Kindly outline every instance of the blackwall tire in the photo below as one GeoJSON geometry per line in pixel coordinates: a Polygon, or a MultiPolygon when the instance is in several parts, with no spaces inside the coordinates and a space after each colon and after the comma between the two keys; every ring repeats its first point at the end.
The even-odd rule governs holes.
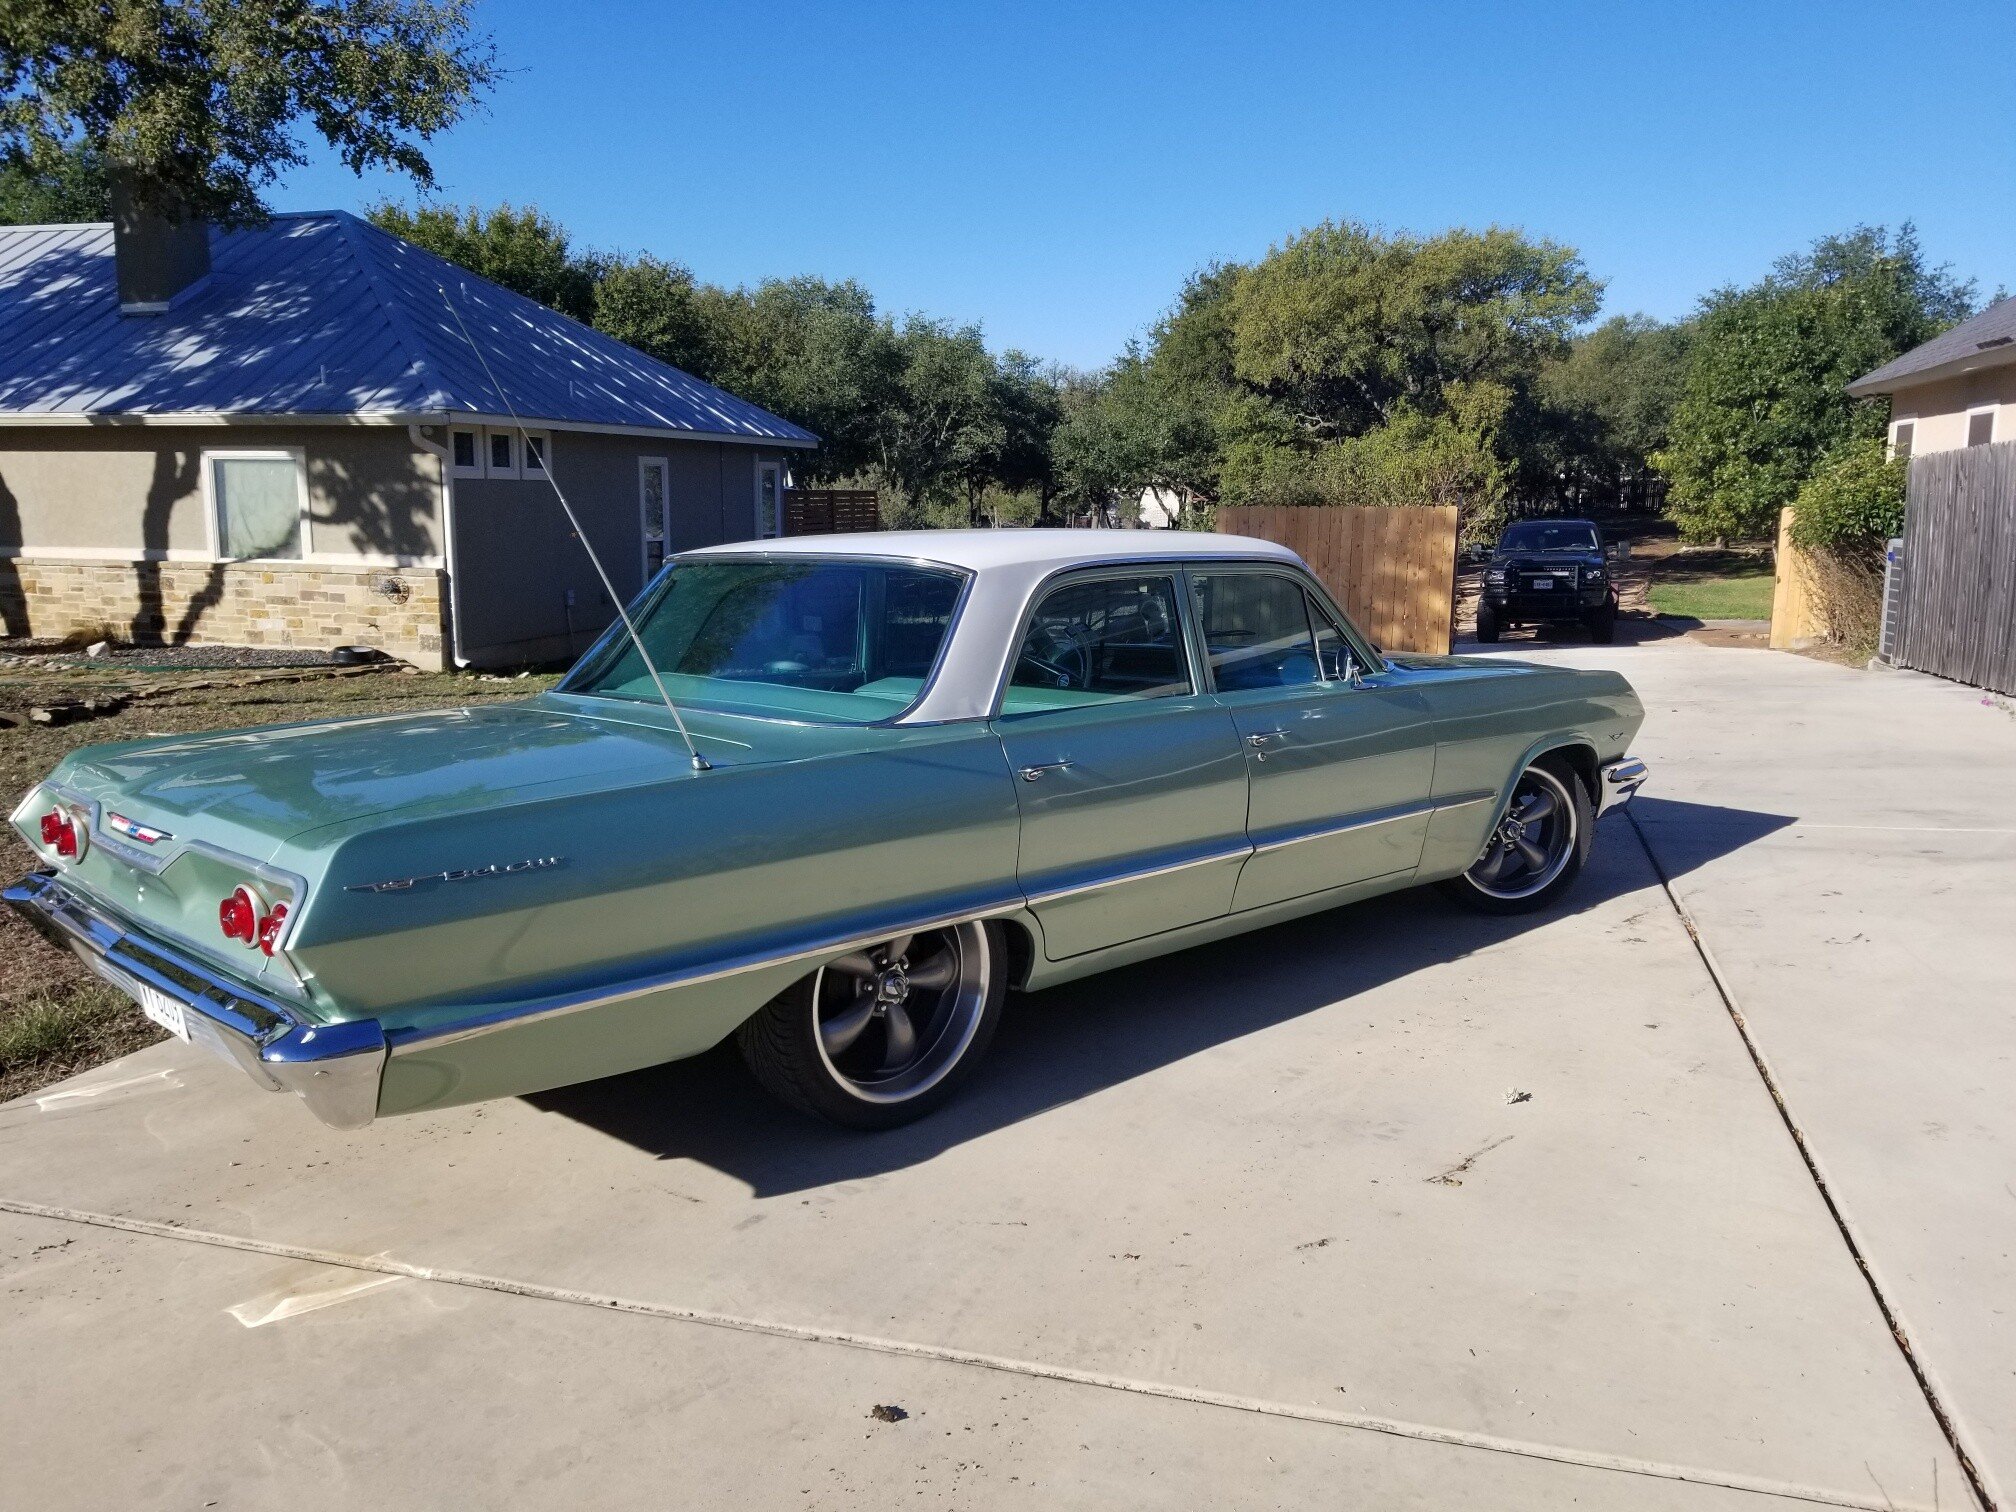
{"type": "Polygon", "coordinates": [[[785,1105],[847,1127],[875,1131],[902,1126],[930,1112],[951,1097],[984,1055],[996,1030],[1007,989],[1008,951],[1003,927],[992,921],[974,921],[878,943],[838,959],[798,982],[744,1023],[737,1032],[737,1046],[758,1082],[785,1105]]]}
{"type": "Polygon", "coordinates": [[[1475,911],[1504,915],[1538,911],[1551,906],[1573,885],[1590,852],[1596,816],[1593,803],[1581,777],[1567,759],[1551,754],[1540,758],[1519,775],[1507,813],[1494,830],[1477,862],[1462,875],[1438,884],[1450,896],[1475,911]]]}

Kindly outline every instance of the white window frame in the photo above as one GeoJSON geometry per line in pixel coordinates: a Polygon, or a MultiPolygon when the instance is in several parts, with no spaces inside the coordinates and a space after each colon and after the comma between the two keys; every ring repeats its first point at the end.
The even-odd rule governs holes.
{"type": "Polygon", "coordinates": [[[1913,455],[1917,455],[1917,444],[1916,429],[1919,417],[1914,413],[1893,416],[1889,431],[1886,459],[1894,459],[1898,454],[1898,431],[1908,425],[1913,428],[1913,455]]]}
{"type": "Polygon", "coordinates": [[[781,461],[766,460],[759,458],[755,467],[752,503],[753,538],[759,540],[783,538],[785,525],[783,466],[781,461]],[[775,474],[775,530],[766,533],[764,529],[763,510],[763,480],[766,472],[775,474]]]}
{"type": "Polygon", "coordinates": [[[516,441],[519,476],[527,480],[536,481],[550,478],[552,453],[550,435],[546,430],[523,428],[516,441]],[[532,452],[531,444],[537,442],[541,463],[535,467],[530,460],[532,452]]]}
{"type": "Polygon", "coordinates": [[[650,560],[649,545],[650,537],[644,533],[645,480],[649,469],[658,468],[661,481],[661,535],[659,539],[663,549],[660,566],[670,558],[671,513],[672,509],[669,457],[663,456],[640,456],[638,460],[637,485],[637,503],[640,532],[639,543],[641,581],[647,585],[656,574],[650,560]]]}
{"type": "Polygon", "coordinates": [[[1972,406],[1966,412],[1962,441],[1962,448],[1976,444],[1971,441],[1972,422],[1977,415],[1984,413],[1990,415],[1990,424],[1988,440],[1985,444],[1994,444],[1997,438],[1999,415],[1999,405],[1991,402],[1972,406]]]}
{"type": "Polygon", "coordinates": [[[269,561],[312,561],[309,497],[304,447],[268,447],[264,448],[204,448],[200,460],[200,479],[210,558],[214,562],[269,561]],[[293,558],[226,557],[223,553],[223,532],[214,483],[214,463],[221,460],[273,461],[286,459],[294,464],[297,489],[297,555],[293,558]]]}
{"type": "Polygon", "coordinates": [[[478,426],[458,426],[449,426],[446,461],[451,476],[457,478],[481,478],[485,476],[486,446],[484,427],[478,426]],[[471,436],[476,460],[474,465],[465,467],[457,464],[454,459],[454,439],[459,433],[471,436]]]}
{"type": "Polygon", "coordinates": [[[492,479],[515,480],[522,476],[518,465],[519,455],[519,443],[515,431],[508,427],[487,427],[484,433],[483,463],[485,477],[492,479]],[[494,441],[503,437],[509,449],[511,461],[508,467],[498,465],[493,461],[494,441]]]}

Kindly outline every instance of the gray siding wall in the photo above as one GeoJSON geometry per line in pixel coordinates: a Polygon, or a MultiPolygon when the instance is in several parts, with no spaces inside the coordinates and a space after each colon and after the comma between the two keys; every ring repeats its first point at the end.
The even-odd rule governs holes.
{"type": "Polygon", "coordinates": [[[438,463],[414,445],[403,426],[240,426],[150,427],[110,425],[101,427],[0,428],[0,553],[56,556],[75,550],[96,558],[128,553],[133,558],[207,560],[211,549],[202,490],[202,454],[207,450],[300,448],[307,468],[311,553],[430,560],[441,553],[438,463]]]}
{"type": "MultiPolygon", "coordinates": [[[[451,589],[458,601],[461,656],[480,666],[560,659],[579,654],[615,617],[615,610],[546,482],[455,477],[453,487],[454,542],[451,589]]],[[[601,435],[555,430],[548,441],[553,479],[565,493],[623,598],[635,597],[644,581],[639,462],[648,457],[667,460],[669,478],[668,551],[754,537],[757,459],[779,460],[781,455],[745,445],[601,435]]]]}

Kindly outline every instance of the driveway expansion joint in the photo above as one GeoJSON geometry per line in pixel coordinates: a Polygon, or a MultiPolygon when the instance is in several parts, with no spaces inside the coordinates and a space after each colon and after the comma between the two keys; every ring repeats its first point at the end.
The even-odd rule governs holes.
{"type": "Polygon", "coordinates": [[[1672,881],[1642,825],[1627,807],[1623,812],[1740,1039],[1835,1226],[1941,1432],[1956,1457],[1977,1505],[1985,1512],[2000,1512],[1959,1432],[1956,1417],[1948,1409],[1915,1350],[1902,1319],[1886,1293],[1835,1196],[1771,1066],[1757,1042],[1729,984],[1695,920],[1674,889],[1672,881]]]}
{"type": "Polygon", "coordinates": [[[1713,1487],[1858,1512],[1943,1512],[1940,1508],[1750,1476],[1339,1411],[1007,1357],[947,1346],[883,1338],[820,1326],[750,1318],[704,1309],[641,1301],[400,1261],[381,1254],[365,1256],[228,1234],[176,1224],[0,1197],[0,1212],[236,1251],[778,1338],[981,1369],[1128,1394],[1648,1478],[1713,1487]]]}

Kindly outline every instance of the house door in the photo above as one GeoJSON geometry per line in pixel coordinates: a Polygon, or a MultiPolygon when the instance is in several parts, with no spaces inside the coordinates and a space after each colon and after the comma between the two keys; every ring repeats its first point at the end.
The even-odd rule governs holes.
{"type": "Polygon", "coordinates": [[[640,458],[639,500],[642,547],[642,582],[647,585],[662,567],[667,556],[667,533],[668,461],[661,458],[640,458]]]}
{"type": "Polygon", "coordinates": [[[765,462],[758,465],[756,509],[756,534],[759,539],[775,538],[782,535],[781,465],[773,462],[765,462]]]}

